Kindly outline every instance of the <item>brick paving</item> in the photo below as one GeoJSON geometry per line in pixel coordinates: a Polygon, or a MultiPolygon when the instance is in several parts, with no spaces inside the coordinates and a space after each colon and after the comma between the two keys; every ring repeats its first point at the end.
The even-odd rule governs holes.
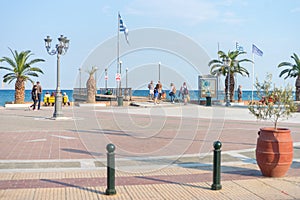
{"type": "Polygon", "coordinates": [[[270,126],[270,123],[251,120],[245,114],[245,108],[232,108],[224,111],[220,108],[209,108],[193,105],[184,107],[128,108],[64,107],[65,120],[51,120],[53,109],[45,108],[38,112],[33,112],[22,109],[0,109],[0,120],[3,124],[0,129],[0,199],[175,199],[300,199],[300,125],[297,121],[299,115],[289,121],[280,123],[281,126],[290,127],[295,145],[294,150],[294,162],[286,176],[282,178],[263,178],[254,162],[253,151],[255,147],[257,130],[263,126],[270,126]],[[106,174],[105,165],[106,151],[105,147],[109,143],[114,143],[116,147],[116,185],[117,195],[109,196],[105,195],[106,185],[106,174]],[[211,191],[212,171],[211,160],[212,144],[216,139],[222,141],[222,190],[216,191],[211,191]],[[236,112],[236,118],[230,116],[236,112]]]}

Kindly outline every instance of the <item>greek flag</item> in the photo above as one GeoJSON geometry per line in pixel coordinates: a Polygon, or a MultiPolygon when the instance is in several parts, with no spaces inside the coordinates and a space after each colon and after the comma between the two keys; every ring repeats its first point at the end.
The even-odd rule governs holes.
{"type": "Polygon", "coordinates": [[[128,38],[128,30],[125,24],[122,19],[120,13],[119,15],[119,30],[120,32],[124,32],[125,38],[127,43],[129,43],[128,38]]]}
{"type": "Polygon", "coordinates": [[[261,51],[258,47],[253,44],[252,47],[252,53],[258,55],[259,56],[263,56],[263,51],[261,51]]]}
{"type": "Polygon", "coordinates": [[[243,46],[240,46],[238,42],[236,42],[236,51],[243,52],[244,50],[243,46]]]}

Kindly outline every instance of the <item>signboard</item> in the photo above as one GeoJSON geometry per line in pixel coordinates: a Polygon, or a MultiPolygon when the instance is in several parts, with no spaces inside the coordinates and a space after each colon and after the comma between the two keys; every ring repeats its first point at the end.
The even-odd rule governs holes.
{"type": "Polygon", "coordinates": [[[208,96],[212,97],[213,98],[217,98],[217,81],[217,77],[210,75],[202,75],[204,76],[199,76],[198,83],[199,90],[199,94],[200,98],[204,98],[208,96]]]}
{"type": "Polygon", "coordinates": [[[120,81],[121,80],[121,76],[120,73],[117,73],[116,76],[116,81],[120,81]]]}
{"type": "Polygon", "coordinates": [[[108,76],[106,74],[105,79],[106,80],[108,80],[108,76]]]}

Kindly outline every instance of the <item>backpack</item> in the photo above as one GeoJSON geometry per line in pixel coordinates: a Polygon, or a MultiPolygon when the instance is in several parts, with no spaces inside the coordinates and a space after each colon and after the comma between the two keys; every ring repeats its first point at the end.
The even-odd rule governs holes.
{"type": "Polygon", "coordinates": [[[189,94],[188,93],[188,89],[185,87],[184,86],[183,93],[185,95],[189,94]]]}
{"type": "Polygon", "coordinates": [[[175,94],[176,94],[176,89],[174,85],[172,92],[175,94]]]}

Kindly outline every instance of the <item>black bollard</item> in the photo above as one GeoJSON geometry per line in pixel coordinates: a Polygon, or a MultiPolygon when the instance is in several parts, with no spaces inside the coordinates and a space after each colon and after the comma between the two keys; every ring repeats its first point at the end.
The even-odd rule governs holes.
{"type": "Polygon", "coordinates": [[[221,186],[220,181],[221,177],[220,179],[221,165],[220,167],[221,161],[221,151],[222,143],[220,141],[216,141],[213,146],[214,146],[213,164],[213,183],[211,187],[212,190],[218,190],[222,189],[222,184],[221,186]]]}
{"type": "Polygon", "coordinates": [[[116,194],[115,185],[115,155],[114,150],[115,152],[115,146],[113,144],[109,144],[106,146],[107,152],[107,184],[106,195],[112,195],[116,194]]]}

